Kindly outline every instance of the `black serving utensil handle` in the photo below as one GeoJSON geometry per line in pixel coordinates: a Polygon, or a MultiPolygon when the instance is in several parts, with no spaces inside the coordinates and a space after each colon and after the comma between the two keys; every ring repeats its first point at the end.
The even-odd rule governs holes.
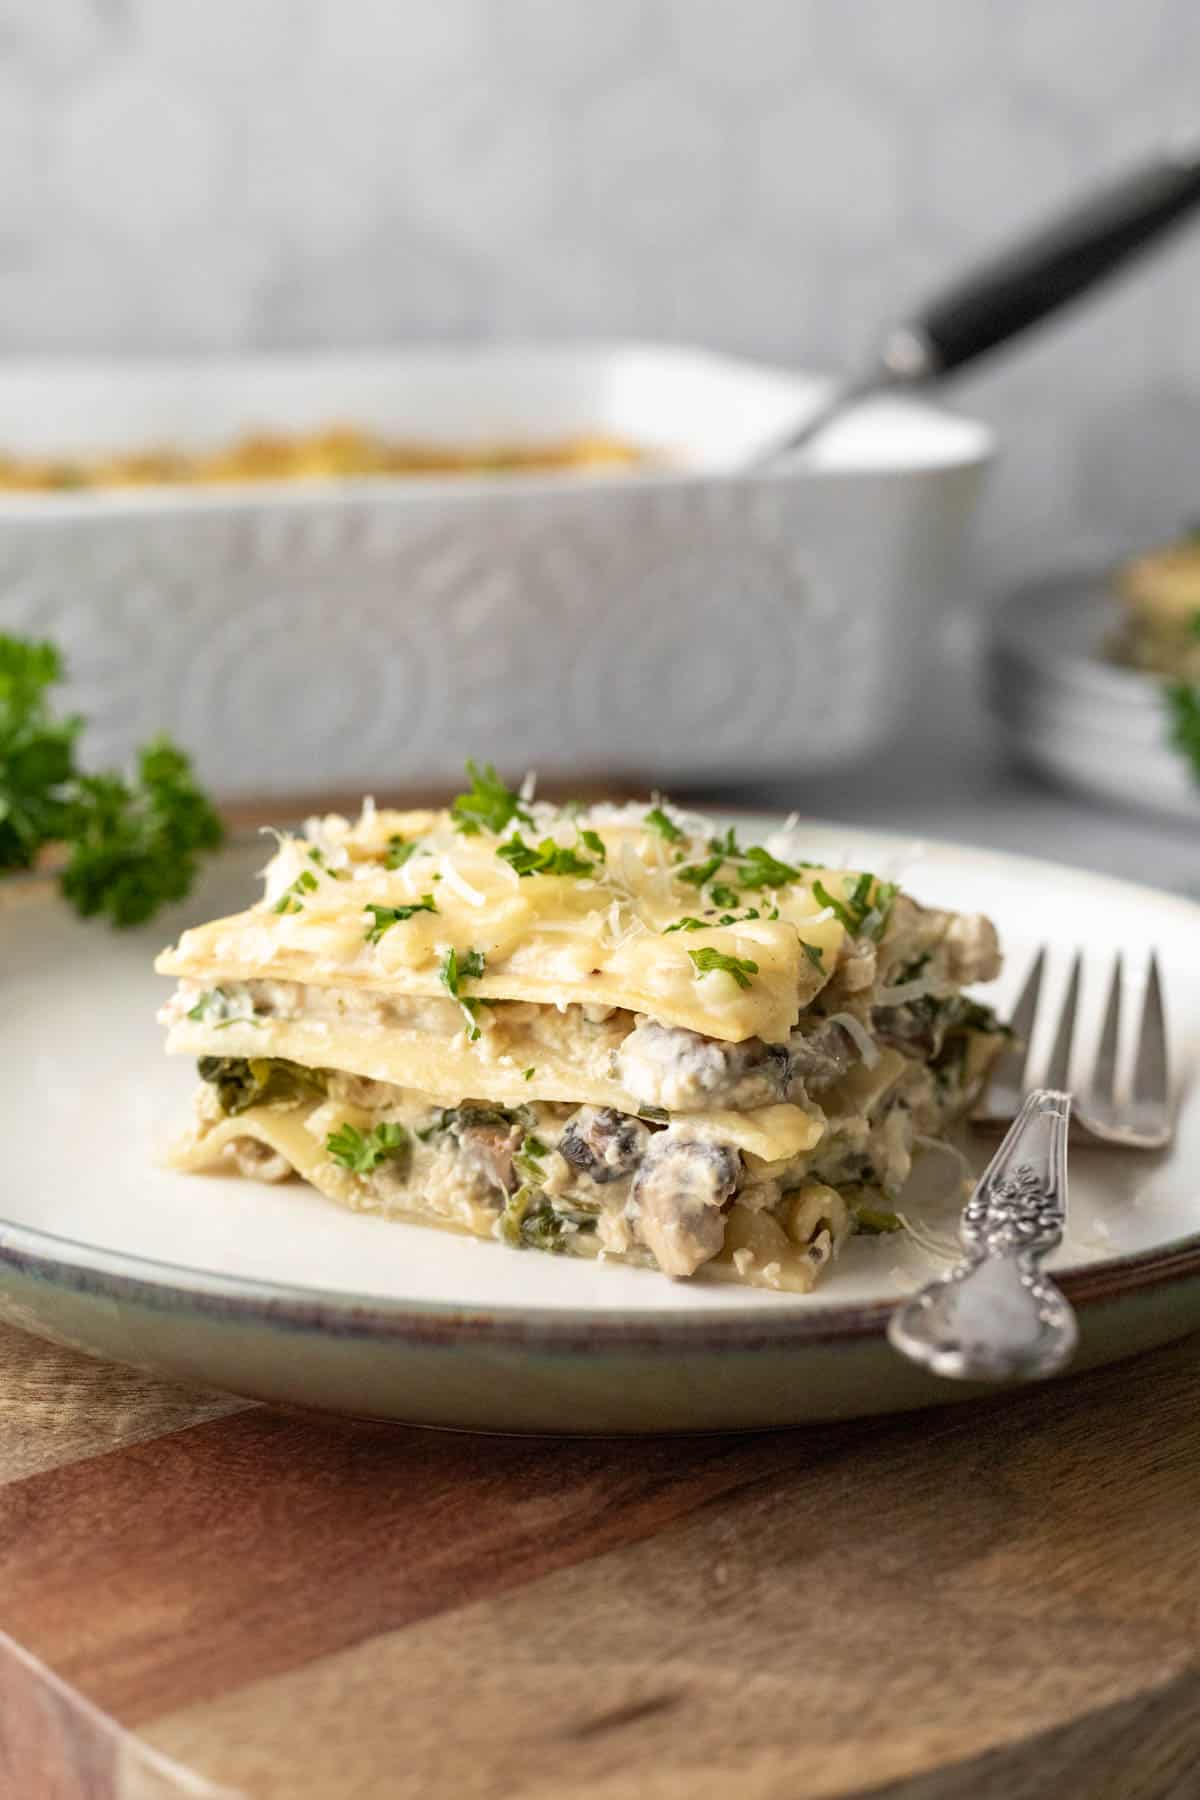
{"type": "Polygon", "coordinates": [[[805,416],[776,432],[746,460],[749,469],[766,466],[808,444],[857,402],[879,392],[911,390],[935,382],[1027,330],[1100,283],[1182,221],[1200,202],[1200,139],[1174,148],[1167,148],[990,259],[933,297],[926,305],[885,331],[874,358],[861,370],[835,384],[805,416]]]}
{"type": "Polygon", "coordinates": [[[894,379],[936,379],[974,360],[1043,320],[1102,281],[1180,222],[1200,203],[1200,143],[1194,142],[1175,151],[1163,151],[968,273],[885,336],[881,357],[894,379]]]}

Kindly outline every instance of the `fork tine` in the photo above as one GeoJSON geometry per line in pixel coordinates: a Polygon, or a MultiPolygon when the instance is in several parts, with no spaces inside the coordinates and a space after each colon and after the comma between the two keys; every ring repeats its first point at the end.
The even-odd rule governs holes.
{"type": "Polygon", "coordinates": [[[985,1098],[984,1115],[996,1119],[1012,1118],[1019,1109],[1024,1091],[1033,1026],[1040,998],[1045,966],[1045,947],[1038,950],[1010,1019],[1014,1042],[996,1061],[985,1098]]]}
{"type": "Polygon", "coordinates": [[[1116,1103],[1116,1081],[1119,1044],[1123,972],[1121,955],[1118,951],[1115,959],[1101,1036],[1090,1080],[1089,1100],[1108,1112],[1116,1103]]]}
{"type": "Polygon", "coordinates": [[[1152,952],[1139,1033],[1134,1069],[1132,1093],[1135,1105],[1166,1110],[1169,1099],[1169,1079],[1165,1021],[1160,971],[1157,954],[1152,952]]]}
{"type": "Polygon", "coordinates": [[[1054,1042],[1044,1078],[1044,1085],[1049,1088],[1066,1092],[1070,1090],[1070,1068],[1081,977],[1082,955],[1077,951],[1073,964],[1054,1042]]]}

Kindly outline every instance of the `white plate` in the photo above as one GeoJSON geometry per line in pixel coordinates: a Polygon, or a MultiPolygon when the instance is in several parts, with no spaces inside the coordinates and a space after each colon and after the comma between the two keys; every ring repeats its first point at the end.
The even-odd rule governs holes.
{"type": "MultiPolygon", "coordinates": [[[[288,1405],[459,1427],[561,1431],[688,1430],[781,1424],[926,1404],[963,1395],[902,1364],[881,1338],[889,1304],[937,1265],[912,1241],[856,1239],[814,1296],[776,1295],[545,1256],[344,1212],[305,1188],[169,1173],[155,1163],[155,1146],[185,1118],[193,1071],[163,1056],[154,1014],[166,987],[150,970],[151,952],[182,924],[244,902],[264,853],[258,845],[230,850],[186,909],[145,932],[118,936],[67,915],[40,880],[10,881],[0,892],[3,1195],[0,1199],[0,1311],[13,1322],[118,1360],[288,1405]]],[[[1139,984],[1145,948],[1153,942],[1165,962],[1177,1071],[1185,1089],[1176,1148],[1159,1158],[1072,1153],[1070,1239],[1057,1260],[1082,1314],[1081,1364],[1111,1360],[1200,1326],[1200,1101],[1191,1078],[1200,1053],[1200,906],[1158,892],[1028,860],[814,823],[812,850],[901,875],[919,898],[991,912],[1011,953],[1001,1001],[1009,997],[1037,941],[1087,952],[1086,1028],[1093,1021],[1113,950],[1120,946],[1139,984]]]]}
{"type": "Polygon", "coordinates": [[[1110,662],[1104,651],[1120,620],[1109,573],[1092,569],[1039,582],[1014,594],[1000,611],[994,626],[988,673],[989,707],[1015,756],[1055,782],[1100,801],[1200,825],[1200,786],[1186,758],[1170,744],[1165,679],[1110,662]]]}

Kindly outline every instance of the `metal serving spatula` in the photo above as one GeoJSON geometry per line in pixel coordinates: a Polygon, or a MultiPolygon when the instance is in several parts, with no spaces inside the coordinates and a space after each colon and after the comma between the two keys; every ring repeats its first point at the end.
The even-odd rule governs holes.
{"type": "Polygon", "coordinates": [[[754,468],[801,448],[862,399],[885,392],[911,392],[931,385],[1041,321],[1093,287],[1181,223],[1200,202],[1200,141],[1195,139],[1164,150],[987,261],[932,299],[909,319],[886,328],[872,362],[840,382],[817,407],[756,448],[748,463],[754,468]]]}

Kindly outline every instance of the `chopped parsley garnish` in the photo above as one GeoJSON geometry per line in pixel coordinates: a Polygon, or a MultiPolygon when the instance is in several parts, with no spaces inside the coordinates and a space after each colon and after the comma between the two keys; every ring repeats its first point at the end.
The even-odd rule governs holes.
{"type": "Polygon", "coordinates": [[[345,880],[350,878],[348,869],[342,868],[335,869],[330,867],[325,855],[319,847],[313,846],[308,849],[307,854],[310,861],[332,879],[337,880],[345,880]]]}
{"type": "Polygon", "coordinates": [[[536,1066],[531,1065],[522,1071],[522,1079],[527,1082],[532,1079],[536,1071],[536,1066]]]}
{"type": "Polygon", "coordinates": [[[1190,762],[1196,779],[1200,781],[1200,684],[1174,683],[1167,686],[1166,693],[1170,723],[1170,743],[1190,762]]]}
{"type": "Polygon", "coordinates": [[[404,922],[421,912],[436,913],[438,909],[432,895],[424,894],[420,901],[396,907],[372,903],[364,907],[364,912],[374,915],[374,923],[368,927],[364,934],[365,941],[377,945],[385,932],[400,922],[404,922]]]}
{"type": "MultiPolygon", "coordinates": [[[[726,912],[713,919],[704,919],[689,915],[685,916],[664,929],[663,936],[682,930],[692,931],[726,927],[740,923],[758,919],[762,916],[759,909],[751,907],[737,916],[726,912]]],[[[773,916],[778,916],[777,909],[773,909],[773,916]]]]}
{"type": "Polygon", "coordinates": [[[752,890],[767,887],[775,888],[787,885],[799,879],[801,865],[790,865],[779,860],[761,846],[753,846],[745,852],[738,879],[741,886],[752,890]]]}
{"type": "Polygon", "coordinates": [[[844,902],[833,895],[820,880],[813,881],[813,893],[820,904],[831,910],[850,936],[857,937],[865,932],[877,941],[881,935],[899,889],[898,884],[880,881],[870,873],[864,872],[856,877],[846,877],[844,883],[844,902]]]}
{"type": "Polygon", "coordinates": [[[824,973],[823,953],[822,948],[800,939],[801,948],[808,960],[818,972],[824,973]]]}
{"type": "Polygon", "coordinates": [[[1189,623],[1188,629],[1194,638],[1200,639],[1200,607],[1192,613],[1189,623]]]}
{"type": "Polygon", "coordinates": [[[318,879],[311,870],[305,869],[284,891],[271,909],[278,914],[298,913],[304,910],[304,904],[300,894],[314,892],[318,886],[318,879]]]}
{"type": "Polygon", "coordinates": [[[580,839],[586,848],[592,852],[598,862],[606,862],[606,848],[602,839],[594,829],[585,828],[579,831],[580,839]]]}
{"type": "Polygon", "coordinates": [[[685,833],[670,819],[661,806],[656,805],[645,814],[644,824],[672,844],[678,844],[685,841],[685,833]]]}
{"type": "Polygon", "coordinates": [[[667,1109],[649,1105],[643,1105],[638,1112],[638,1117],[656,1123],[669,1123],[670,1115],[667,1109]]]}
{"type": "Polygon", "coordinates": [[[472,948],[460,958],[456,950],[452,946],[445,951],[440,968],[440,978],[447,991],[459,1005],[466,1021],[466,1033],[470,1042],[478,1041],[480,1031],[476,1017],[480,1001],[462,996],[461,987],[462,981],[481,978],[485,971],[485,957],[483,952],[472,948]]]}
{"type": "Polygon", "coordinates": [[[706,947],[698,950],[689,950],[687,954],[694,964],[699,976],[714,972],[723,972],[732,976],[739,986],[744,989],[750,987],[750,977],[758,974],[758,963],[750,959],[741,959],[727,955],[712,948],[706,947]]]}
{"type": "Polygon", "coordinates": [[[248,995],[232,996],[224,989],[219,987],[201,994],[193,1007],[189,1009],[186,1016],[193,1021],[211,1024],[217,1029],[223,1029],[236,1024],[243,1024],[261,1027],[263,1022],[254,1015],[253,1004],[248,995]]]}
{"type": "Polygon", "coordinates": [[[411,1149],[410,1137],[403,1125],[395,1122],[383,1122],[364,1133],[347,1122],[326,1137],[326,1150],[335,1162],[353,1173],[362,1175],[372,1173],[383,1161],[405,1156],[411,1149]]]}
{"type": "Polygon", "coordinates": [[[744,850],[738,844],[735,830],[731,827],[724,835],[709,838],[709,857],[701,862],[687,865],[676,871],[678,879],[690,885],[702,888],[712,883],[726,865],[732,865],[731,884],[713,885],[711,891],[715,904],[735,907],[741,900],[739,889],[757,890],[782,887],[798,880],[802,869],[821,866],[807,862],[785,863],[761,846],[752,846],[744,850]]]}
{"type": "Polygon", "coordinates": [[[387,870],[397,870],[403,867],[419,848],[419,843],[417,839],[406,840],[397,833],[389,838],[385,862],[387,870]]]}
{"type": "Polygon", "coordinates": [[[491,762],[480,767],[473,759],[467,759],[466,771],[471,784],[470,789],[453,800],[450,809],[456,828],[463,835],[476,835],[483,829],[499,836],[514,819],[526,824],[532,823],[530,814],[518,795],[505,785],[491,762]]]}
{"type": "Polygon", "coordinates": [[[689,885],[702,888],[719,872],[725,859],[723,855],[718,853],[711,856],[703,862],[684,866],[677,871],[677,878],[689,885]]]}
{"type": "Polygon", "coordinates": [[[519,832],[497,847],[497,856],[508,863],[521,878],[538,874],[565,876],[585,876],[594,873],[595,864],[579,855],[573,848],[560,846],[551,838],[547,837],[535,848],[527,845],[519,832]]]}

